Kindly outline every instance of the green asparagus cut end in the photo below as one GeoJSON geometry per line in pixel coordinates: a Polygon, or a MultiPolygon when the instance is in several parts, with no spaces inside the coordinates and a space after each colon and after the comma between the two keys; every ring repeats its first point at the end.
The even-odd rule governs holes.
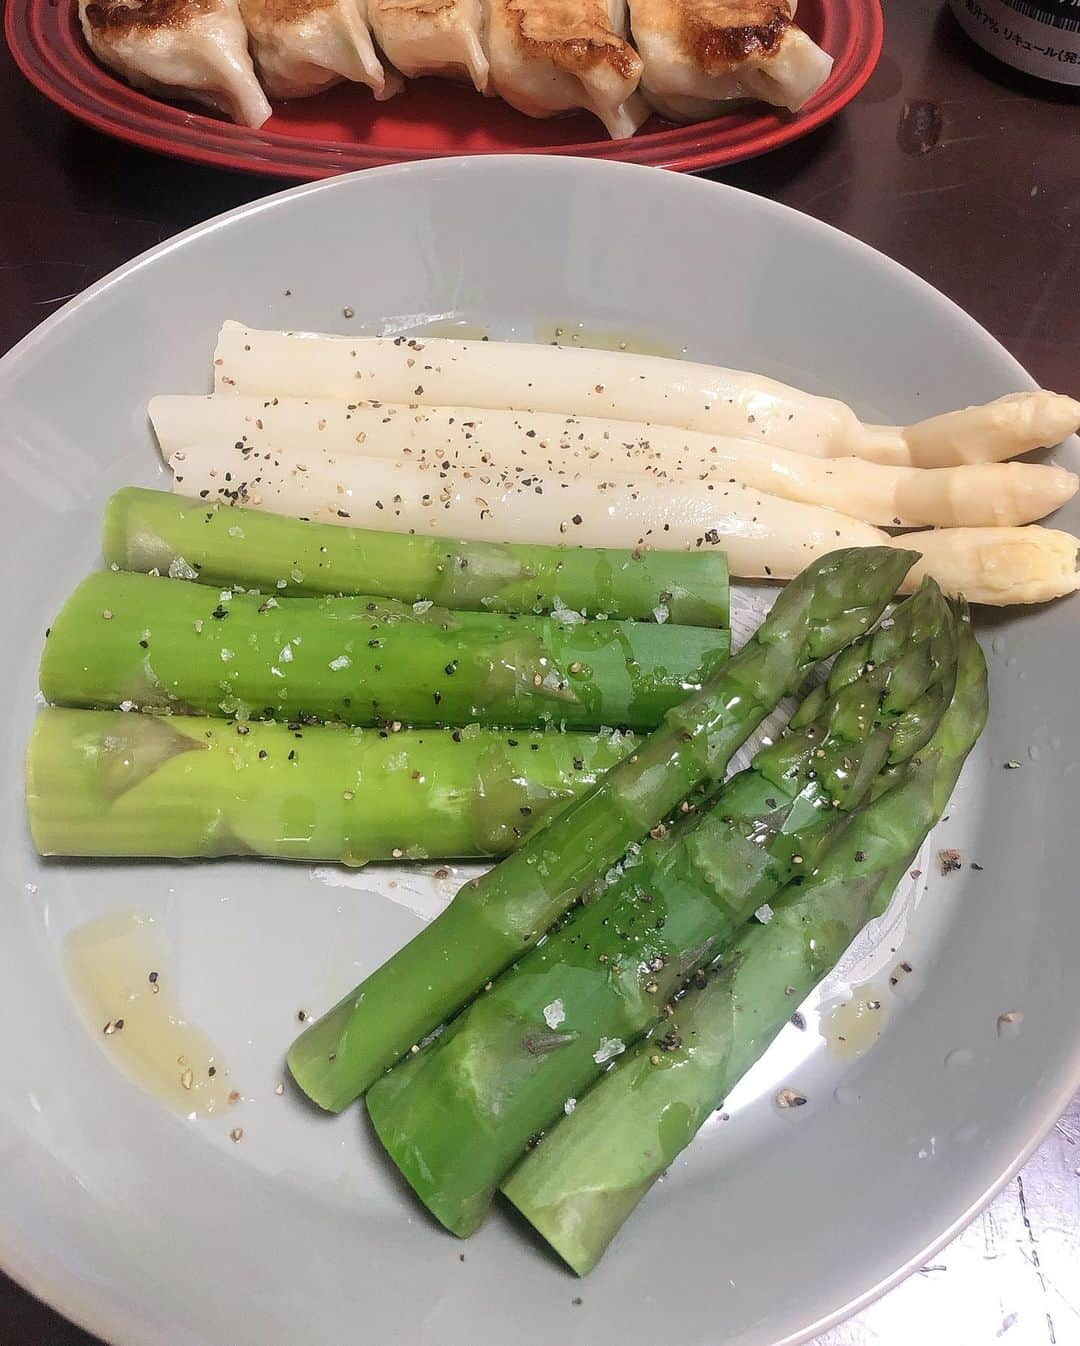
{"type": "Polygon", "coordinates": [[[41,666],[41,688],[48,702],[85,708],[128,707],[193,713],[339,721],[348,724],[469,725],[649,729],[725,660],[729,633],[708,628],[623,621],[584,621],[568,624],[555,617],[456,612],[435,605],[367,597],[276,598],[125,572],[102,571],[88,577],[73,594],[50,630],[41,666]]]}
{"type": "Polygon", "coordinates": [[[157,572],[222,587],[238,583],[274,594],[370,594],[411,603],[429,600],[449,609],[534,614],[562,609],[629,620],[664,620],[695,626],[725,627],[729,624],[727,559],[720,552],[635,551],[470,542],[364,530],[313,523],[254,510],[201,503],[165,492],[126,487],[111,498],[105,516],[104,547],[106,562],[125,570],[157,572]]]}
{"type": "Polygon", "coordinates": [[[200,718],[48,708],[37,718],[27,759],[27,797],[34,845],[44,855],[188,857],[251,855],[355,865],[381,860],[496,856],[508,852],[536,824],[590,785],[634,743],[625,736],[512,732],[479,729],[386,732],[271,722],[231,723],[200,718]]]}

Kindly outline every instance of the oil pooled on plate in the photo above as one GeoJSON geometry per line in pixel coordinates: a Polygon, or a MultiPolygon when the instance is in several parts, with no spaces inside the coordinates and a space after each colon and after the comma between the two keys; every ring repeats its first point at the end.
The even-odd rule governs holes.
{"type": "Polygon", "coordinates": [[[862,1056],[878,1041],[888,1022],[889,1013],[884,994],[876,987],[868,985],[856,988],[851,998],[842,1001],[825,1010],[821,1022],[821,1031],[833,1056],[845,1060],[854,1060],[862,1056]]]}
{"type": "Polygon", "coordinates": [[[595,350],[616,351],[633,354],[685,359],[686,352],[643,330],[607,329],[575,321],[561,320],[556,322],[540,323],[536,326],[534,340],[541,343],[595,350]]]}
{"type": "Polygon", "coordinates": [[[71,931],[64,942],[63,956],[65,972],[71,991],[91,1030],[116,1066],[133,1080],[176,1111],[191,1118],[222,1113],[228,1108],[231,1089],[226,1068],[208,1036],[183,1017],[163,962],[161,941],[152,919],[136,911],[128,910],[109,914],[71,931]]]}

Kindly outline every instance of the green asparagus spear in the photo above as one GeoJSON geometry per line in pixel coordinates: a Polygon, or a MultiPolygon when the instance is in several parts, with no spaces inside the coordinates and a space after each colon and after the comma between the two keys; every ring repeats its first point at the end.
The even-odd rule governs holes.
{"type": "Polygon", "coordinates": [[[864,672],[851,680],[852,655],[839,670],[840,689],[827,697],[816,717],[758,752],[751,767],[725,783],[708,812],[646,842],[615,881],[503,975],[451,1023],[437,1042],[383,1076],[366,1094],[367,1112],[389,1153],[426,1206],[453,1232],[464,1238],[478,1228],[500,1183],[530,1141],[562,1115],[565,1100],[585,1090],[612,1058],[648,1029],[689,975],[715,958],[757,909],[797,873],[808,873],[843,814],[864,801],[910,708],[923,725],[925,695],[935,693],[939,721],[955,683],[955,630],[951,610],[932,580],[898,608],[889,629],[865,638],[852,650],[864,672]]]}
{"type": "Polygon", "coordinates": [[[251,510],[199,503],[168,493],[127,487],[113,496],[106,511],[104,538],[105,560],[121,569],[158,572],[220,586],[239,584],[278,594],[371,594],[410,602],[429,600],[451,609],[530,613],[567,609],[613,618],[647,620],[666,615],[675,623],[726,628],[728,621],[728,571],[723,553],[593,549],[459,541],[318,524],[251,510]]]}
{"type": "Polygon", "coordinates": [[[785,693],[796,689],[810,666],[868,630],[916,557],[887,547],[838,551],[816,561],[781,592],[771,613],[748,643],[698,691],[666,715],[660,727],[563,814],[558,824],[537,830],[512,858],[463,888],[438,918],[295,1042],[287,1058],[297,1084],[322,1107],[338,1112],[366,1090],[382,1072],[540,938],[597,877],[622,858],[627,849],[672,812],[702,782],[720,782],[732,753],[785,693]]]}
{"type": "Polygon", "coordinates": [[[34,843],[41,854],[182,857],[252,854],[308,861],[340,861],[353,866],[377,860],[489,856],[507,853],[537,822],[592,785],[634,742],[623,736],[493,731],[477,728],[394,732],[262,722],[229,724],[205,719],[49,708],[36,721],[27,761],[27,796],[34,843]]]}
{"type": "Polygon", "coordinates": [[[749,925],[703,989],[688,991],[671,1018],[618,1062],[518,1166],[502,1190],[578,1274],[589,1272],[642,1197],[788,1021],[796,1004],[829,972],[864,924],[885,907],[895,886],[945,808],[965,758],[982,730],[987,710],[985,663],[968,624],[964,623],[955,697],[923,755],[893,772],[891,786],[857,814],[829,848],[816,871],[801,884],[795,880],[774,903],[770,923],[749,925]]]}
{"type": "Polygon", "coordinates": [[[569,625],[554,617],[455,612],[430,605],[364,597],[268,598],[125,572],[102,571],[92,575],[75,591],[51,629],[41,665],[41,690],[52,703],[85,707],[134,707],[192,713],[328,720],[356,725],[401,722],[417,727],[439,724],[597,729],[604,725],[647,730],[726,659],[729,633],[708,628],[592,620],[569,625]]]}

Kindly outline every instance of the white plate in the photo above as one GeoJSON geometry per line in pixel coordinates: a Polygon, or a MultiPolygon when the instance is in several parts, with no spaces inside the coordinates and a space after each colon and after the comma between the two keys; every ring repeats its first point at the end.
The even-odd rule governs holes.
{"type": "Polygon", "coordinates": [[[430,1346],[772,1343],[804,1337],[857,1307],[921,1261],[988,1198],[1049,1128],[1080,1077],[1080,934],[1072,773],[1080,757],[1072,688],[1079,639],[1076,607],[1065,603],[983,624],[992,675],[992,719],[933,847],[954,846],[985,869],[932,878],[918,905],[862,952],[848,978],[877,977],[905,957],[915,970],[889,998],[889,1028],[859,1061],[838,1060],[815,1030],[787,1030],[725,1123],[716,1121],[648,1198],[596,1273],[579,1284],[503,1211],[466,1246],[435,1229],[375,1152],[361,1110],[328,1120],[274,1090],[300,1008],[316,1013],[412,934],[441,895],[418,874],[317,875],[285,864],[39,863],[26,837],[21,772],[44,628],[73,584],[98,562],[102,502],[122,483],[163,484],[143,409],[152,392],[207,389],[212,337],[226,315],[260,325],[349,331],[460,318],[502,337],[529,337],[557,322],[642,334],[699,358],[753,368],[850,401],[871,421],[908,420],[1031,384],[1001,347],[943,297],[883,257],[814,221],[732,189],[652,170],[560,159],[482,159],[413,164],[300,188],[217,219],[147,254],[68,305],[0,363],[4,431],[5,684],[10,700],[2,794],[6,920],[0,964],[7,1005],[0,1043],[1,1258],[9,1271],[72,1317],[124,1346],[335,1346],[352,1339],[430,1346]],[[224,1116],[188,1122],[116,1071],[99,1024],[87,1025],[71,998],[60,955],[67,932],[106,912],[131,908],[155,917],[164,971],[188,1015],[215,1040],[244,1099],[224,1116]],[[769,1102],[777,1081],[798,1083],[810,1105],[782,1115],[769,1102]],[[1020,1036],[998,1037],[998,1015],[1023,1010],[1020,1036]]]}

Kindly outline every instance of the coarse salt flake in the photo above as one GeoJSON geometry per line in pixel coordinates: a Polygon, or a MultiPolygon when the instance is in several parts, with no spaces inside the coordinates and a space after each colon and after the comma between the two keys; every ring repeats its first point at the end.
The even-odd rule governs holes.
{"type": "Polygon", "coordinates": [[[543,1012],[545,1021],[550,1029],[557,1029],[565,1020],[565,1009],[562,999],[556,999],[544,1007],[543,1012]]]}
{"type": "Polygon", "coordinates": [[[198,578],[197,571],[181,556],[176,556],[170,562],[168,568],[168,574],[170,578],[188,580],[194,580],[198,578]]]}
{"type": "Polygon", "coordinates": [[[570,626],[583,623],[586,619],[582,612],[563,606],[557,597],[551,615],[562,624],[570,626]]]}
{"type": "Polygon", "coordinates": [[[601,1064],[624,1052],[626,1048],[625,1044],[621,1039],[602,1037],[598,1049],[593,1054],[594,1063],[601,1064]]]}
{"type": "Polygon", "coordinates": [[[330,661],[328,667],[333,671],[339,671],[350,667],[352,662],[348,656],[343,654],[330,661]]]}

